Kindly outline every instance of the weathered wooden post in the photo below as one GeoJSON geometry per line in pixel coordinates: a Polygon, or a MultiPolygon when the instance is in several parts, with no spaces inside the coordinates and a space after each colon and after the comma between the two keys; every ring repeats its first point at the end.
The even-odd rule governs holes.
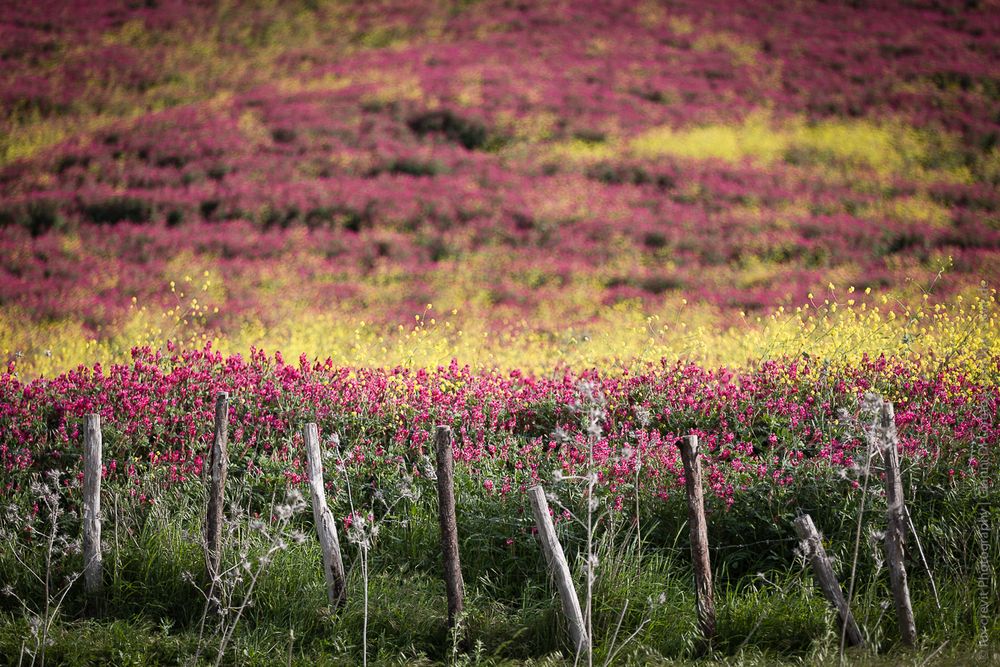
{"type": "Polygon", "coordinates": [[[710,562],[700,460],[698,454],[698,436],[690,435],[680,439],[679,448],[684,468],[689,519],[690,539],[696,591],[698,624],[704,641],[703,649],[710,649],[716,630],[716,624],[711,567],[710,562]]]}
{"type": "Polygon", "coordinates": [[[220,571],[222,552],[222,537],[224,521],[224,499],[228,462],[227,442],[228,438],[228,393],[220,392],[216,397],[214,417],[214,437],[209,461],[210,479],[210,487],[205,529],[206,569],[209,581],[214,585],[220,571]]]}
{"type": "Polygon", "coordinates": [[[904,555],[906,531],[906,516],[901,475],[899,470],[898,439],[894,417],[894,409],[891,402],[883,402],[878,423],[881,439],[882,452],[886,475],[886,489],[888,508],[885,541],[890,580],[902,642],[907,646],[912,647],[916,644],[917,635],[908,586],[907,575],[904,563],[904,555]]]}
{"type": "Polygon", "coordinates": [[[544,490],[539,484],[528,489],[528,493],[545,559],[561,599],[563,610],[569,625],[570,635],[578,655],[586,654],[590,649],[590,643],[578,598],[564,553],[555,531],[544,490]]]}
{"type": "Polygon", "coordinates": [[[91,608],[99,611],[101,606],[100,598],[103,592],[103,571],[101,541],[101,518],[102,444],[101,420],[99,414],[89,414],[85,416],[84,431],[83,527],[84,588],[91,608]]]}
{"type": "Polygon", "coordinates": [[[441,546],[443,555],[444,573],[448,602],[448,620],[449,628],[455,629],[463,609],[464,583],[461,570],[454,493],[454,471],[451,427],[438,425],[435,434],[436,456],[436,472],[441,546]]]}
{"type": "Polygon", "coordinates": [[[346,602],[346,578],[335,520],[327,505],[323,477],[323,469],[317,424],[308,422],[304,427],[303,435],[307,458],[307,471],[312,499],[313,514],[323,555],[324,572],[330,605],[341,608],[346,602]]]}
{"type": "Polygon", "coordinates": [[[841,629],[846,635],[846,639],[851,646],[865,646],[865,641],[846,601],[833,569],[832,564],[823,546],[821,537],[809,515],[805,514],[796,518],[793,522],[794,529],[802,542],[802,547],[810,561],[815,577],[824,595],[837,612],[841,629]]]}

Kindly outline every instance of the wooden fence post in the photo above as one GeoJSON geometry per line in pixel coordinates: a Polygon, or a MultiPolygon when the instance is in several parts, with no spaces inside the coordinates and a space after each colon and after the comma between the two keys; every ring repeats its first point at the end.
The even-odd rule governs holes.
{"type": "Polygon", "coordinates": [[[438,425],[435,436],[436,454],[436,475],[441,545],[443,556],[445,581],[448,600],[448,620],[449,628],[455,628],[463,609],[464,583],[461,570],[454,493],[454,478],[452,440],[452,433],[450,427],[438,425]]]}
{"type": "Polygon", "coordinates": [[[227,442],[228,438],[228,393],[222,391],[216,396],[214,418],[214,436],[210,459],[210,487],[205,529],[206,567],[209,582],[214,584],[220,572],[222,552],[222,536],[224,520],[224,499],[228,462],[227,442]]]}
{"type": "Polygon", "coordinates": [[[547,500],[543,489],[539,484],[528,489],[528,493],[545,558],[561,599],[563,610],[569,624],[570,635],[579,656],[590,651],[590,643],[578,598],[563,550],[558,540],[550,514],[547,500]]]}
{"type": "Polygon", "coordinates": [[[346,578],[335,520],[327,505],[323,477],[323,469],[317,425],[309,422],[304,429],[303,434],[307,458],[307,471],[312,498],[313,515],[323,555],[324,572],[330,605],[341,608],[346,602],[346,578]]]}
{"type": "Polygon", "coordinates": [[[89,414],[85,416],[84,433],[83,528],[84,588],[91,607],[99,611],[101,604],[100,597],[103,592],[103,571],[101,541],[101,518],[102,444],[101,420],[99,414],[89,414]]]}
{"type": "Polygon", "coordinates": [[[841,630],[845,632],[848,643],[852,646],[865,646],[865,641],[845,599],[829,558],[823,546],[821,537],[809,515],[805,513],[794,520],[793,525],[812,567],[816,579],[826,598],[838,613],[841,630]]]}
{"type": "Polygon", "coordinates": [[[679,444],[680,452],[684,468],[688,508],[691,548],[696,590],[698,623],[705,644],[704,648],[710,648],[716,632],[716,625],[711,567],[710,562],[700,461],[698,454],[698,439],[694,434],[681,438],[679,444]]]}
{"type": "Polygon", "coordinates": [[[907,646],[912,647],[916,644],[917,635],[908,586],[907,575],[904,563],[904,555],[906,531],[906,514],[898,455],[898,438],[895,425],[893,404],[889,402],[883,402],[879,418],[879,426],[883,458],[886,475],[886,489],[888,508],[885,542],[890,579],[902,642],[907,646]]]}

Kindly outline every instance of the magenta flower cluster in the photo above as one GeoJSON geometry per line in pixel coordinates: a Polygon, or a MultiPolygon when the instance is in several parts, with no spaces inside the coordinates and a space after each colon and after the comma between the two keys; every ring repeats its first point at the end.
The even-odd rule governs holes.
{"type": "MultiPolygon", "coordinates": [[[[198,482],[212,439],[213,396],[220,391],[230,392],[230,450],[232,463],[251,476],[271,475],[295,485],[305,480],[301,428],[306,421],[318,421],[324,441],[339,433],[338,465],[376,472],[386,466],[417,476],[426,473],[434,426],[445,423],[454,427],[456,464],[474,477],[485,493],[500,496],[521,492],[531,482],[578,474],[586,467],[591,446],[602,486],[620,506],[627,488],[666,498],[683,485],[677,437],[694,433],[700,438],[710,492],[728,505],[770,486],[790,485],[802,476],[841,476],[851,484],[865,451],[864,418],[858,412],[862,397],[872,391],[894,401],[903,455],[915,465],[953,469],[960,477],[988,468],[1000,442],[1000,394],[994,385],[980,384],[956,373],[925,376],[905,362],[874,359],[841,371],[799,360],[773,361],[739,374],[682,364],[650,366],[633,371],[565,373],[543,378],[513,373],[474,373],[455,364],[430,371],[349,369],[303,359],[294,364],[256,350],[250,357],[225,356],[208,349],[170,354],[135,348],[130,364],[78,369],[55,378],[20,382],[11,366],[0,378],[0,457],[6,494],[20,488],[31,473],[51,468],[80,472],[82,416],[94,412],[101,414],[105,438],[105,476],[135,486],[155,472],[166,486],[198,482]],[[603,402],[597,429],[589,428],[581,404],[581,385],[603,402]]],[[[991,360],[992,368],[1000,371],[1000,359],[991,360]]]]}

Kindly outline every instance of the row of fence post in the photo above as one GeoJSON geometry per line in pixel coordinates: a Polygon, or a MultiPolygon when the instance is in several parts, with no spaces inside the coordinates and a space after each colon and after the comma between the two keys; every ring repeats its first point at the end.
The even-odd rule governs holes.
{"type": "MultiPolygon", "coordinates": [[[[916,643],[916,631],[904,563],[906,514],[897,448],[898,444],[892,403],[883,403],[877,424],[885,470],[888,511],[885,543],[892,590],[902,642],[909,647],[916,643]]],[[[716,631],[714,597],[698,438],[692,435],[681,438],[678,444],[684,470],[698,625],[702,652],[710,650],[716,631]]],[[[101,520],[102,434],[99,414],[88,414],[84,421],[83,545],[85,594],[90,608],[100,614],[103,586],[101,547],[101,520]]],[[[438,426],[435,433],[437,494],[449,628],[456,629],[463,610],[464,584],[462,577],[454,491],[453,441],[451,427],[438,426]]],[[[307,423],[303,435],[314,520],[321,549],[329,602],[334,607],[342,607],[347,599],[346,577],[336,523],[326,501],[321,447],[316,423],[307,423]]],[[[574,648],[581,653],[592,646],[566,556],[558,539],[543,487],[537,484],[527,490],[544,557],[561,602],[574,648]]],[[[204,535],[206,575],[215,583],[221,568],[225,486],[228,463],[228,394],[222,392],[215,398],[214,435],[209,464],[209,496],[204,535]]],[[[808,513],[795,518],[793,527],[804,548],[819,587],[835,611],[846,641],[853,646],[865,646],[865,639],[849,608],[820,534],[808,513]]]]}

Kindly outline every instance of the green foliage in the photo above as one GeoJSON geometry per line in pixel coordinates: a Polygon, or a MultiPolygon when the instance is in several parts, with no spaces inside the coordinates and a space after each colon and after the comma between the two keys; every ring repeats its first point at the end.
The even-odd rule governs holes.
{"type": "Polygon", "coordinates": [[[90,221],[97,224],[114,224],[125,221],[135,223],[145,223],[151,220],[153,212],[152,204],[148,201],[133,197],[124,196],[116,197],[94,201],[83,206],[83,214],[90,221]]]}
{"type": "MultiPolygon", "coordinates": [[[[349,471],[355,504],[376,510],[380,529],[371,546],[367,651],[372,664],[444,664],[455,658],[462,664],[573,664],[560,609],[531,529],[532,521],[516,493],[500,501],[482,488],[481,471],[458,470],[456,492],[467,605],[457,646],[449,638],[439,549],[434,480],[421,476],[406,482],[354,468],[349,471]]],[[[796,550],[790,524],[798,507],[814,515],[845,588],[861,494],[842,479],[814,477],[787,487],[762,484],[757,502],[725,507],[710,498],[709,518],[718,623],[713,659],[740,664],[771,664],[788,660],[833,665],[838,650],[834,618],[796,550]]],[[[51,664],[176,664],[199,654],[206,665],[215,661],[220,620],[209,614],[204,632],[198,628],[205,605],[201,531],[204,497],[187,487],[162,491],[153,505],[137,503],[112,485],[105,492],[106,616],[85,621],[83,592],[76,587],[54,617],[45,659],[51,664]]],[[[642,499],[637,533],[634,508],[599,513],[595,531],[594,633],[597,663],[613,655],[616,664],[683,664],[692,657],[697,635],[684,498],[678,493],[666,499],[642,499]]],[[[924,658],[946,641],[956,650],[973,651],[980,626],[995,645],[1000,629],[995,617],[1000,541],[995,531],[984,536],[989,577],[981,579],[982,552],[971,537],[982,522],[997,524],[997,497],[972,482],[951,483],[945,470],[908,477],[911,511],[942,605],[938,608],[927,572],[913,548],[908,566],[924,658]]],[[[290,527],[304,536],[272,554],[226,650],[226,664],[359,664],[364,613],[358,553],[341,532],[351,594],[345,609],[328,608],[319,547],[313,536],[309,511],[292,517],[290,527]]],[[[897,637],[880,545],[867,531],[878,526],[885,511],[876,494],[867,501],[853,608],[878,653],[894,656],[897,637]]],[[[229,491],[229,528],[224,566],[239,567],[243,558],[254,564],[268,549],[267,529],[253,528],[255,516],[267,521],[286,483],[278,476],[265,477],[270,490],[235,473],[229,491]]],[[[0,662],[15,665],[31,638],[31,618],[9,594],[0,599],[0,662]]],[[[0,577],[22,599],[41,601],[45,592],[24,571],[7,542],[0,549],[0,577]]],[[[558,532],[578,581],[583,579],[585,529],[575,522],[561,521],[558,532]]],[[[70,537],[78,531],[76,491],[70,488],[61,497],[66,509],[59,531],[70,537]]],[[[567,509],[581,512],[583,497],[567,482],[550,485],[567,509]]],[[[336,516],[350,512],[343,483],[335,480],[329,494],[336,516]]],[[[80,564],[70,552],[53,572],[62,577],[80,564]]],[[[29,550],[33,568],[45,563],[44,542],[29,550]]],[[[245,582],[233,590],[234,601],[249,593],[245,582]]],[[[26,496],[11,499],[17,506],[31,503],[26,496]]]]}
{"type": "Polygon", "coordinates": [[[57,201],[49,199],[37,199],[20,205],[14,206],[0,207],[0,228],[8,226],[20,226],[28,230],[32,236],[40,236],[53,229],[62,229],[67,225],[57,201]]]}
{"type": "Polygon", "coordinates": [[[491,136],[484,124],[477,120],[462,117],[449,110],[445,109],[425,112],[414,115],[408,121],[409,128],[417,135],[422,137],[428,135],[441,135],[450,142],[457,143],[470,150],[495,148],[497,140],[491,136]]]}

